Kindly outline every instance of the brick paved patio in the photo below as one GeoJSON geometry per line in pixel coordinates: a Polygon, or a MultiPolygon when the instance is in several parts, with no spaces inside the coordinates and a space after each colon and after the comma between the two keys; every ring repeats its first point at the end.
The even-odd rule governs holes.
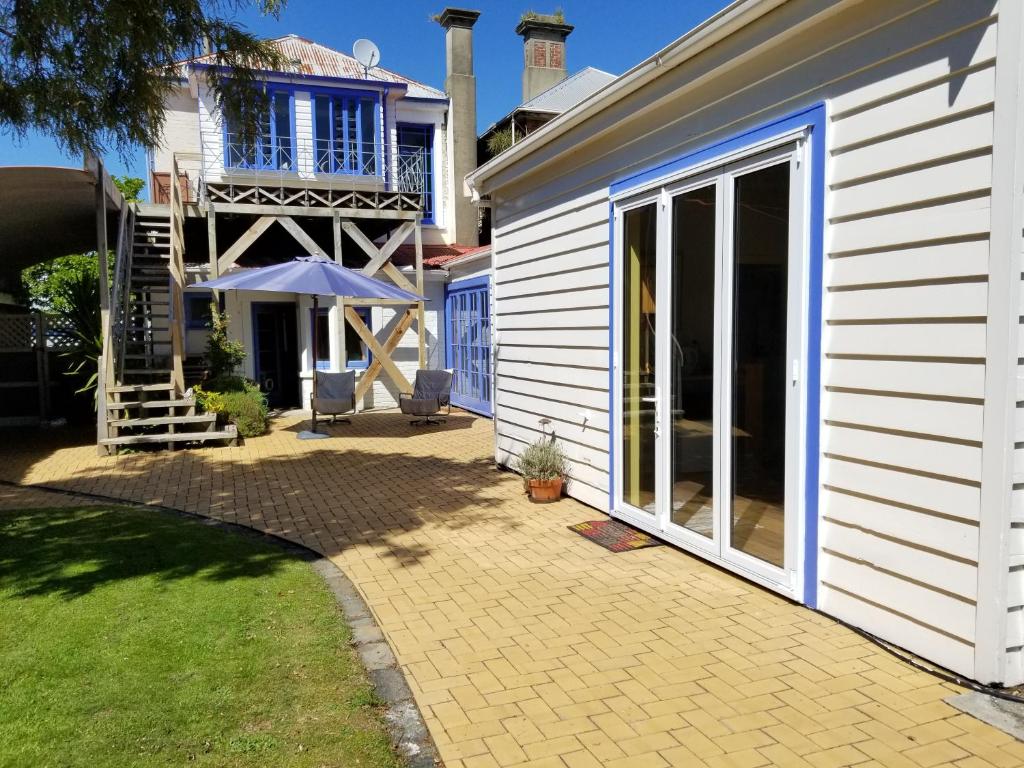
{"type": "MultiPolygon", "coordinates": [[[[584,768],[601,765],[640,768],[664,766],[942,766],[1010,768],[1024,764],[1024,744],[947,706],[941,699],[958,690],[910,668],[842,626],[667,546],[614,555],[565,530],[568,524],[601,516],[573,500],[537,507],[525,500],[518,477],[493,468],[491,422],[456,414],[445,427],[416,430],[398,413],[371,413],[334,428],[330,440],[298,441],[298,420],[280,419],[273,433],[241,447],[99,458],[91,445],[63,445],[52,435],[6,433],[0,453],[0,479],[46,485],[186,509],[285,536],[332,557],[360,588],[393,646],[448,768],[584,768]]],[[[0,509],[43,497],[2,489],[0,509]]]]}

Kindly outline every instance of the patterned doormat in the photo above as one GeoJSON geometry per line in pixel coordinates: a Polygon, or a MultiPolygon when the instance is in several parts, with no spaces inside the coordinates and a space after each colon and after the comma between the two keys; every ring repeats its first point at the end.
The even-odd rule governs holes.
{"type": "Polygon", "coordinates": [[[619,553],[649,547],[658,546],[663,543],[656,539],[623,523],[611,519],[588,521],[568,526],[569,529],[612,552],[619,553]]]}

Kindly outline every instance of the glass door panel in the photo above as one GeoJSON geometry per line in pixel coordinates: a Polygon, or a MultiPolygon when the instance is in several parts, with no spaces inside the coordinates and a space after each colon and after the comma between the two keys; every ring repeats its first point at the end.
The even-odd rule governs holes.
{"type": "Polygon", "coordinates": [[[671,384],[669,398],[671,473],[669,522],[711,540],[715,534],[714,471],[716,446],[715,435],[715,355],[716,321],[715,278],[718,259],[718,216],[717,185],[711,184],[674,196],[672,206],[672,251],[671,384]]]}
{"type": "Polygon", "coordinates": [[[733,248],[730,256],[732,277],[730,418],[730,527],[729,544],[731,548],[781,568],[785,562],[785,507],[787,423],[787,327],[790,212],[790,162],[786,162],[734,177],[733,184],[733,248]]]}
{"type": "Polygon", "coordinates": [[[654,203],[624,212],[622,332],[623,336],[622,396],[623,502],[646,513],[655,514],[657,412],[655,382],[655,361],[657,222],[656,206],[654,203]]]}

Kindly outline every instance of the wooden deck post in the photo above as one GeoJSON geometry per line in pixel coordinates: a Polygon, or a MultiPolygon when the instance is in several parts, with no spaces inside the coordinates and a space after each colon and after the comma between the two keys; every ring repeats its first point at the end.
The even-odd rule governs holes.
{"type": "Polygon", "coordinates": [[[107,410],[106,406],[107,364],[109,357],[113,352],[109,337],[110,295],[108,264],[108,244],[105,190],[104,179],[105,170],[101,160],[97,157],[88,157],[87,166],[91,161],[95,166],[95,212],[101,323],[103,338],[101,359],[97,361],[97,438],[98,450],[101,455],[106,454],[106,449],[99,445],[99,441],[108,437],[107,410]]]}
{"type": "Polygon", "coordinates": [[[220,270],[218,260],[218,256],[216,230],[216,214],[214,204],[210,203],[208,209],[207,216],[208,244],[210,271],[211,280],[220,276],[220,270]]]}
{"type": "MultiPolygon", "coordinates": [[[[415,249],[416,291],[418,295],[424,296],[423,252],[421,219],[417,219],[415,226],[415,249]]],[[[418,364],[420,369],[427,368],[426,347],[425,306],[423,301],[418,301],[417,306],[418,352],[418,364]]]]}
{"type": "Polygon", "coordinates": [[[342,232],[340,215],[335,211],[333,215],[333,246],[334,252],[333,256],[336,263],[342,265],[342,242],[341,240],[342,232]]]}

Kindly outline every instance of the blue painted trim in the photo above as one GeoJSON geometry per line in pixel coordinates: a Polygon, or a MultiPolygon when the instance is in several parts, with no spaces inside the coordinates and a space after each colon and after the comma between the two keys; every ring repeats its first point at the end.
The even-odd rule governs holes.
{"type": "Polygon", "coordinates": [[[380,104],[380,125],[381,137],[380,144],[382,152],[382,161],[385,165],[382,169],[382,174],[385,180],[385,189],[389,191],[393,191],[394,183],[390,161],[391,153],[391,141],[390,136],[386,134],[387,124],[387,106],[388,93],[386,89],[380,104]]]}
{"type": "MultiPolygon", "coordinates": [[[[736,152],[777,135],[800,129],[809,129],[807,158],[810,165],[808,179],[810,198],[808,245],[808,302],[806,322],[807,364],[805,398],[807,423],[805,438],[804,469],[805,481],[803,492],[805,510],[803,548],[803,603],[813,608],[818,606],[819,540],[820,421],[821,352],[825,201],[826,131],[826,108],[824,103],[819,103],[614,182],[609,188],[612,196],[732,152],[736,152]]],[[[609,295],[609,403],[613,414],[615,405],[614,358],[615,299],[614,290],[615,247],[614,204],[610,204],[609,295]]],[[[609,487],[609,507],[614,510],[614,473],[617,455],[615,439],[617,425],[612,421],[609,431],[611,469],[609,487]]]]}
{"type": "MultiPolygon", "coordinates": [[[[312,307],[308,311],[310,326],[310,342],[311,360],[317,370],[330,370],[331,364],[331,360],[329,356],[327,360],[320,360],[316,359],[316,351],[312,346],[314,316],[312,307]]],[[[330,311],[330,307],[318,307],[317,314],[321,316],[325,316],[329,318],[330,311]]],[[[328,339],[328,353],[330,356],[330,343],[328,339]]],[[[328,338],[329,340],[330,326],[328,320],[328,338]]]]}
{"type": "MultiPolygon", "coordinates": [[[[366,349],[366,359],[362,361],[357,360],[353,361],[348,359],[348,349],[346,343],[345,358],[345,369],[362,370],[368,368],[373,359],[373,355],[369,348],[366,349]]],[[[372,307],[353,307],[363,320],[369,330],[373,333],[372,314],[372,307]]],[[[344,323],[345,333],[347,333],[348,322],[342,318],[344,323]]]]}
{"type": "MultiPolygon", "coordinates": [[[[452,349],[451,324],[451,306],[450,297],[462,293],[478,291],[482,288],[486,288],[486,301],[488,305],[489,331],[493,332],[492,326],[493,320],[490,315],[490,304],[491,280],[488,274],[446,284],[444,294],[445,361],[445,368],[450,369],[454,368],[454,357],[452,349]]],[[[469,399],[461,399],[453,391],[452,398],[452,404],[469,411],[488,418],[493,418],[494,403],[490,401],[494,392],[489,388],[487,400],[469,399]]],[[[492,344],[488,344],[488,363],[490,363],[492,344]]],[[[489,376],[493,384],[494,371],[490,369],[489,376]]]]}
{"type": "MultiPolygon", "coordinates": [[[[354,90],[366,90],[377,91],[381,89],[401,90],[407,91],[408,83],[319,75],[305,74],[299,75],[269,70],[255,70],[256,74],[267,78],[271,77],[286,78],[282,80],[265,80],[260,82],[273,87],[291,87],[297,90],[308,90],[313,87],[332,88],[327,83],[342,83],[348,86],[352,86],[354,90]]],[[[229,73],[229,68],[203,63],[192,63],[191,67],[197,70],[207,70],[214,69],[229,73]]],[[[447,99],[435,98],[429,100],[447,102],[447,99]]],[[[427,100],[428,97],[412,97],[416,100],[427,100]]]]}
{"type": "Polygon", "coordinates": [[[369,177],[385,176],[385,169],[381,168],[380,173],[370,174],[362,173],[363,148],[362,143],[362,100],[372,99],[374,104],[374,150],[375,164],[381,162],[382,133],[381,120],[383,113],[381,94],[374,90],[359,91],[342,89],[315,88],[310,90],[311,118],[311,126],[313,145],[314,174],[351,175],[369,177]],[[316,102],[318,97],[327,97],[328,109],[328,167],[325,171],[319,167],[318,158],[319,147],[317,143],[320,139],[318,132],[316,102]],[[343,149],[344,166],[339,167],[337,163],[337,144],[339,139],[334,133],[336,123],[335,116],[335,105],[340,97],[343,111],[341,145],[343,149]],[[349,157],[348,147],[352,138],[349,133],[349,116],[354,109],[356,120],[356,134],[355,141],[357,146],[356,161],[360,167],[354,168],[348,167],[349,157]]]}
{"type": "Polygon", "coordinates": [[[616,422],[615,383],[615,331],[616,327],[615,278],[615,248],[617,235],[614,224],[614,216],[615,208],[614,203],[609,202],[609,288],[609,416],[609,455],[610,459],[609,472],[609,488],[608,513],[615,511],[615,477],[618,457],[616,444],[618,423],[616,422]]]}
{"type": "Polygon", "coordinates": [[[294,91],[300,89],[284,86],[278,87],[266,83],[269,100],[269,108],[266,117],[266,125],[269,129],[270,139],[270,164],[263,162],[262,142],[258,142],[254,149],[254,164],[243,162],[236,164],[232,163],[228,138],[228,126],[226,118],[221,113],[224,170],[284,170],[279,167],[279,159],[276,147],[277,129],[275,97],[279,94],[287,94],[289,101],[289,121],[291,130],[290,143],[290,153],[295,167],[284,172],[297,172],[298,161],[294,91]]]}
{"type": "Polygon", "coordinates": [[[806,513],[804,545],[803,602],[814,609],[818,606],[819,564],[819,505],[821,404],[820,400],[823,281],[825,209],[825,183],[827,152],[826,132],[827,128],[826,108],[823,103],[808,111],[811,127],[807,154],[809,159],[810,211],[808,255],[807,369],[806,406],[807,420],[805,482],[804,495],[806,513]]]}
{"type": "Polygon", "coordinates": [[[739,151],[751,145],[789,131],[814,126],[818,123],[817,112],[824,114],[824,105],[819,104],[761,125],[726,139],[705,146],[673,159],[613,182],[610,187],[610,194],[614,196],[676,172],[734,151],[739,151]]]}
{"type": "Polygon", "coordinates": [[[187,330],[205,330],[210,327],[205,320],[195,318],[192,313],[192,301],[200,299],[205,299],[208,304],[213,302],[213,290],[191,290],[184,292],[185,326],[187,330]]]}
{"type": "Polygon", "coordinates": [[[396,142],[399,147],[399,155],[401,155],[401,131],[404,129],[412,131],[422,131],[425,137],[425,148],[429,154],[430,174],[430,205],[429,214],[424,216],[422,220],[422,224],[435,224],[434,204],[437,199],[437,180],[434,171],[435,166],[434,157],[435,125],[427,123],[396,122],[396,142]]]}

